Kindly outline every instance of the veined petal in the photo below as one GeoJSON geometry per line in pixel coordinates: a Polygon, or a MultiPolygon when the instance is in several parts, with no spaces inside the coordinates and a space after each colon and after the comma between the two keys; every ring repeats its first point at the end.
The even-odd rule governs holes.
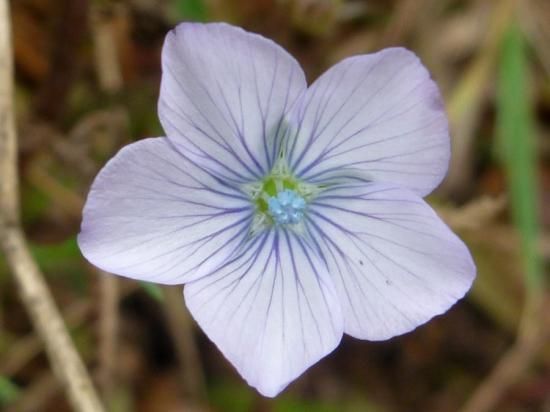
{"type": "Polygon", "coordinates": [[[199,24],[195,23],[182,23],[167,35],[162,54],[163,73],[159,103],[159,117],[168,137],[176,144],[183,146],[186,153],[214,172],[231,177],[238,181],[257,180],[270,170],[277,154],[277,137],[283,133],[283,117],[306,87],[304,74],[295,59],[279,46],[270,40],[224,23],[199,24]]]}
{"type": "Polygon", "coordinates": [[[475,267],[469,252],[463,242],[445,225],[431,208],[418,196],[410,191],[385,185],[385,184],[342,185],[325,191],[310,205],[308,229],[316,239],[329,266],[332,278],[336,285],[344,312],[346,333],[358,338],[373,340],[381,340],[410,331],[433,317],[446,311],[469,290],[475,276],[475,267]]]}
{"type": "Polygon", "coordinates": [[[447,171],[450,153],[450,143],[447,120],[438,88],[418,58],[410,51],[400,48],[390,48],[377,53],[348,58],[331,68],[310,87],[300,104],[292,112],[292,123],[295,129],[294,135],[287,140],[290,163],[298,177],[314,182],[325,180],[336,174],[352,175],[367,181],[380,181],[406,187],[421,195],[427,195],[440,183],[447,171]]]}
{"type": "Polygon", "coordinates": [[[289,231],[273,229],[254,237],[244,249],[243,253],[210,275],[185,285],[184,292],[186,304],[200,326],[245,379],[261,393],[266,396],[275,396],[310,366],[333,350],[338,344],[344,331],[342,314],[333,284],[322,261],[304,240],[289,231]]]}
{"type": "Polygon", "coordinates": [[[90,262],[106,271],[136,279],[168,284],[180,284],[196,277],[213,265],[217,265],[232,254],[248,233],[252,218],[253,209],[248,200],[239,190],[213,177],[187,159],[165,138],[150,138],[126,146],[102,169],[93,184],[85,205],[81,230],[78,240],[81,251],[90,262]]]}

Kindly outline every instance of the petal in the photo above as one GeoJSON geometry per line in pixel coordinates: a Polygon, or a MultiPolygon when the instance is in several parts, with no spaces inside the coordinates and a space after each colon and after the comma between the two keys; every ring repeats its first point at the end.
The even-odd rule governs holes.
{"type": "Polygon", "coordinates": [[[276,155],[276,141],[283,128],[283,117],[306,87],[304,74],[297,62],[283,49],[273,42],[260,36],[223,23],[202,24],[194,23],[182,23],[167,35],[162,54],[163,73],[159,103],[159,117],[168,137],[206,167],[222,175],[229,175],[240,181],[260,178],[271,169],[276,155]]]}
{"type": "Polygon", "coordinates": [[[450,152],[450,143],[447,120],[438,88],[416,56],[406,49],[390,48],[374,54],[352,57],[344,60],[327,71],[309,88],[304,98],[292,113],[292,121],[297,131],[296,138],[288,140],[290,163],[298,176],[313,181],[326,179],[335,174],[350,174],[368,181],[381,181],[406,187],[421,195],[429,194],[441,181],[447,171],[450,152]]]}
{"type": "Polygon", "coordinates": [[[344,312],[346,333],[358,338],[373,340],[381,340],[410,331],[433,317],[446,311],[469,290],[475,276],[475,267],[470,254],[463,242],[443,223],[432,209],[417,195],[410,191],[389,186],[385,184],[361,184],[357,185],[345,185],[325,191],[310,205],[308,229],[316,239],[329,266],[332,278],[336,285],[344,312]]]}
{"type": "Polygon", "coordinates": [[[90,262],[106,271],[136,279],[168,284],[182,283],[197,276],[210,265],[218,264],[231,254],[248,232],[253,210],[247,198],[236,189],[214,178],[187,159],[172,146],[167,138],[150,138],[126,146],[102,169],[93,184],[84,208],[82,225],[78,240],[81,251],[90,262]]]}
{"type": "Polygon", "coordinates": [[[194,317],[205,332],[246,380],[265,396],[275,396],[309,367],[334,349],[338,344],[343,333],[343,318],[333,285],[323,264],[305,240],[292,233],[280,230],[269,230],[253,238],[240,255],[211,275],[185,285],[184,293],[187,306],[194,317]]]}

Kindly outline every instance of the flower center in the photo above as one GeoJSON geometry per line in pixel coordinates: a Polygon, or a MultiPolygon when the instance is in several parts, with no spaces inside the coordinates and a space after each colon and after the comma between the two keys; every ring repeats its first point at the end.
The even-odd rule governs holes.
{"type": "Polygon", "coordinates": [[[284,161],[280,159],[275,165],[270,173],[261,180],[244,186],[243,189],[248,193],[256,211],[252,228],[252,233],[273,226],[284,226],[300,232],[304,216],[307,212],[307,205],[317,194],[320,190],[317,186],[303,182],[294,176],[289,170],[284,161]]]}
{"type": "Polygon", "coordinates": [[[270,197],[268,201],[268,211],[276,224],[282,225],[299,223],[303,217],[306,204],[305,200],[293,190],[284,190],[279,192],[278,192],[276,197],[270,197]]]}

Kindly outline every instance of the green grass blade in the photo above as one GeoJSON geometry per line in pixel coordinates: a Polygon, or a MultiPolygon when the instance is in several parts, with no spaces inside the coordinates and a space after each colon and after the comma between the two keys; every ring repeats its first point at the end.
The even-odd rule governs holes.
{"type": "Polygon", "coordinates": [[[504,38],[498,83],[497,115],[500,155],[507,174],[511,205],[514,221],[520,235],[522,256],[524,260],[527,288],[532,292],[540,291],[542,279],[541,261],[537,251],[537,241],[539,233],[537,210],[537,193],[536,160],[534,124],[534,115],[529,92],[529,78],[527,51],[525,40],[519,28],[514,23],[508,30],[504,38]]]}

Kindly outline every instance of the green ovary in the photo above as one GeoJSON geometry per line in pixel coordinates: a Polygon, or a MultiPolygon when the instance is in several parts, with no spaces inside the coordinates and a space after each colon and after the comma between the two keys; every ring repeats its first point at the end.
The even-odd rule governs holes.
{"type": "Polygon", "coordinates": [[[270,197],[276,197],[278,193],[284,190],[290,190],[297,191],[297,184],[295,180],[289,177],[285,178],[280,178],[269,176],[261,182],[261,193],[264,194],[259,196],[255,199],[256,207],[257,211],[263,213],[267,213],[268,209],[268,205],[267,200],[270,197]]]}

